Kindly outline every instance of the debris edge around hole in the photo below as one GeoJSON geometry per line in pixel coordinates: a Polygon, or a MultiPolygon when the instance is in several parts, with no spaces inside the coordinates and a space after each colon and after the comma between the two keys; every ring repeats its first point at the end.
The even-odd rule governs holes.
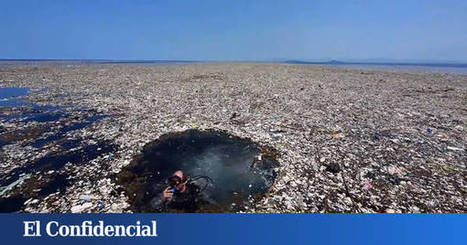
{"type": "MultiPolygon", "coordinates": [[[[148,213],[139,211],[133,205],[137,191],[130,191],[133,190],[137,190],[145,185],[127,185],[137,178],[145,178],[148,176],[142,175],[140,176],[132,171],[138,164],[148,150],[158,146],[165,141],[175,137],[182,137],[188,135],[193,132],[198,133],[211,133],[216,134],[253,145],[257,147],[262,158],[268,159],[274,169],[278,168],[281,166],[278,160],[282,156],[281,152],[271,146],[257,142],[247,137],[243,137],[232,134],[227,130],[210,128],[206,129],[187,129],[179,131],[169,132],[161,135],[156,139],[145,144],[142,148],[140,152],[132,156],[132,159],[128,165],[122,167],[119,173],[112,173],[111,177],[118,186],[119,194],[123,193],[128,199],[128,207],[123,211],[125,212],[129,211],[135,213],[148,213]],[[131,188],[129,192],[129,187],[131,188]]],[[[279,170],[273,170],[277,173],[272,183],[264,193],[258,194],[254,197],[255,203],[259,203],[263,198],[268,196],[270,192],[277,182],[279,177],[282,176],[279,170]]],[[[221,213],[235,213],[233,212],[228,212],[224,211],[221,213]]],[[[218,210],[213,213],[220,213],[218,210]]]]}

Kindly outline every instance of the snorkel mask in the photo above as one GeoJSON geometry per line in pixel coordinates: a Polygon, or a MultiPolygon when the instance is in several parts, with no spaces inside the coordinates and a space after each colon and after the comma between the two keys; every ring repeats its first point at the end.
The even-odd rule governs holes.
{"type": "Polygon", "coordinates": [[[172,192],[179,191],[178,184],[179,186],[182,182],[183,183],[181,178],[178,176],[174,176],[176,175],[172,176],[167,179],[167,183],[169,187],[170,187],[172,192]]]}

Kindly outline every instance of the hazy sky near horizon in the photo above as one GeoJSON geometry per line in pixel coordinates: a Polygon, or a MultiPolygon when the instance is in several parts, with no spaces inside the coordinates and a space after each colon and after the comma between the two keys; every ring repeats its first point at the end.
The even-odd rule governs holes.
{"type": "Polygon", "coordinates": [[[390,1],[374,0],[323,1],[303,0],[276,1],[272,0],[236,0],[232,1],[216,0],[145,0],[123,1],[85,0],[76,1],[48,0],[34,1],[14,0],[0,2],[0,58],[112,59],[233,60],[266,60],[289,59],[320,60],[362,60],[383,61],[387,60],[410,61],[454,61],[467,62],[467,0],[394,0],[390,1]]]}

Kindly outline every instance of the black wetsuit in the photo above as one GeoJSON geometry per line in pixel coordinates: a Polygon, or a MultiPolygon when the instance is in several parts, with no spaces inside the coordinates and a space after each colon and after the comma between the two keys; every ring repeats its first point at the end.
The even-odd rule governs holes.
{"type": "Polygon", "coordinates": [[[198,209],[199,201],[200,188],[196,185],[192,183],[187,183],[185,192],[175,192],[172,199],[170,201],[166,202],[166,207],[168,210],[172,209],[177,211],[188,212],[194,212],[198,209]]]}

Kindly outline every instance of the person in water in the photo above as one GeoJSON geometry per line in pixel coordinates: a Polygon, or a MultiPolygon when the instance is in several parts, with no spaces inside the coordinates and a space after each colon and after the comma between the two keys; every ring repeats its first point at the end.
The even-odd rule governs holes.
{"type": "Polygon", "coordinates": [[[188,181],[188,177],[180,170],[177,170],[168,180],[169,186],[163,191],[162,196],[163,201],[165,205],[166,209],[173,209],[182,211],[187,212],[194,212],[197,208],[199,199],[200,189],[197,185],[188,181]]]}

